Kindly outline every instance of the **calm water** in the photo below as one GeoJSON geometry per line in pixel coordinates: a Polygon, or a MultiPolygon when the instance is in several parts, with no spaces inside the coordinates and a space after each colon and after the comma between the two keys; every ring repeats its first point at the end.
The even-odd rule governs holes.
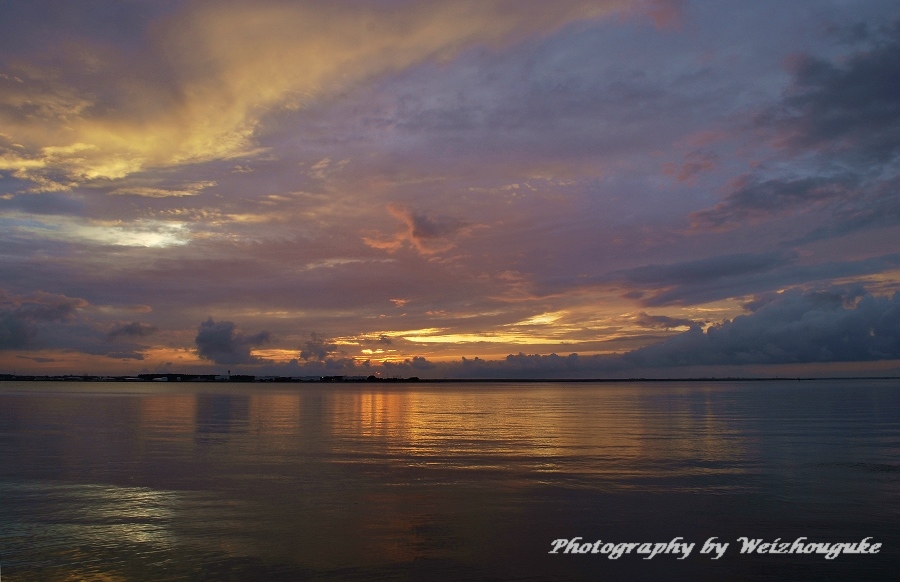
{"type": "Polygon", "coordinates": [[[900,381],[795,381],[791,382],[565,384],[298,385],[0,383],[0,564],[4,581],[249,580],[763,580],[774,579],[895,580],[900,562],[900,381]],[[684,561],[671,554],[653,557],[549,554],[553,540],[577,536],[591,542],[668,542],[677,536],[698,544],[684,561]],[[856,542],[867,536],[884,545],[877,555],[740,555],[738,537],[791,540],[804,536],[815,542],[856,542]],[[731,544],[719,561],[698,553],[704,541],[713,536],[731,544]]]}

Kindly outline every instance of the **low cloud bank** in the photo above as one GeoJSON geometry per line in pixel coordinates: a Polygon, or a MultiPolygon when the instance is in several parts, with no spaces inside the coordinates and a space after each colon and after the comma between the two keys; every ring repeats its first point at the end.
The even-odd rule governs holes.
{"type": "Polygon", "coordinates": [[[74,320],[78,311],[90,305],[85,299],[68,297],[64,295],[48,293],[40,291],[27,295],[13,295],[0,288],[0,350],[19,349],[31,346],[39,336],[41,327],[54,324],[65,324],[74,320]]]}
{"type": "Polygon", "coordinates": [[[859,289],[834,289],[826,291],[810,292],[790,291],[770,296],[762,296],[747,304],[748,313],[709,327],[704,331],[698,324],[685,320],[660,321],[660,325],[691,325],[690,329],[660,343],[640,348],[624,354],[600,355],[530,355],[522,353],[507,356],[504,360],[463,359],[459,362],[431,364],[420,358],[384,366],[393,374],[435,377],[486,378],[546,378],[635,377],[679,374],[679,369],[712,366],[807,364],[846,362],[865,362],[900,359],[900,292],[892,297],[873,296],[859,289]]]}
{"type": "Polygon", "coordinates": [[[465,358],[452,362],[431,362],[421,356],[378,366],[368,363],[360,364],[349,358],[326,358],[290,366],[290,373],[314,375],[318,373],[364,375],[380,371],[384,377],[461,378],[574,378],[678,376],[686,369],[694,370],[706,366],[817,364],[848,362],[868,362],[900,359],[900,293],[887,297],[871,295],[860,288],[808,292],[796,290],[758,297],[746,305],[747,314],[702,329],[698,323],[687,320],[660,321],[659,325],[691,325],[690,329],[662,342],[621,354],[597,355],[543,355],[519,353],[500,360],[465,358]]]}
{"type": "Polygon", "coordinates": [[[269,333],[265,331],[252,335],[245,335],[235,331],[236,326],[233,322],[227,321],[215,322],[211,317],[206,321],[201,323],[195,340],[197,347],[197,352],[200,357],[221,364],[250,364],[262,361],[251,355],[251,348],[266,343],[269,339],[269,333]]]}
{"type": "Polygon", "coordinates": [[[623,361],[638,367],[657,367],[701,365],[772,364],[872,361],[900,358],[900,293],[890,298],[830,291],[814,293],[786,292],[759,307],[755,312],[713,326],[705,331],[695,327],[662,343],[641,348],[622,356],[623,361]]]}

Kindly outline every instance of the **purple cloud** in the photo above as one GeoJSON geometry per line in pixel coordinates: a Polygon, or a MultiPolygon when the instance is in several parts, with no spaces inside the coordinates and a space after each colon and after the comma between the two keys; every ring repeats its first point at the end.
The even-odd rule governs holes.
{"type": "Polygon", "coordinates": [[[206,321],[201,323],[195,340],[198,355],[203,359],[210,360],[218,364],[247,364],[261,361],[250,354],[252,348],[269,342],[269,333],[265,331],[252,335],[245,335],[235,331],[236,326],[233,322],[227,321],[215,322],[211,317],[206,321]]]}

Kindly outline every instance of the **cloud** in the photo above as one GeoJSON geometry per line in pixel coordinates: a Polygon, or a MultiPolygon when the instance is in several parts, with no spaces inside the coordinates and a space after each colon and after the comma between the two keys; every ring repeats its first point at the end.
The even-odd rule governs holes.
{"type": "MultiPolygon", "coordinates": [[[[708,300],[710,293],[727,289],[726,298],[734,285],[789,264],[794,260],[793,255],[783,252],[776,252],[731,254],[664,265],[654,264],[618,271],[602,278],[608,281],[620,281],[632,290],[626,296],[640,300],[645,305],[686,304],[708,300]],[[691,297],[695,292],[704,298],[691,297]]],[[[739,292],[733,295],[744,294],[739,292]]]]}
{"type": "Polygon", "coordinates": [[[109,192],[111,195],[129,195],[155,198],[178,197],[194,196],[206,189],[217,185],[216,181],[201,181],[197,182],[187,183],[169,188],[146,186],[134,186],[117,188],[109,192]]]}
{"type": "Polygon", "coordinates": [[[895,193],[900,176],[896,162],[900,147],[900,20],[879,28],[877,34],[864,31],[869,47],[834,62],[806,54],[794,55],[787,63],[793,80],[778,102],[759,113],[755,120],[756,126],[777,150],[775,157],[760,165],[758,170],[740,177],[727,186],[723,201],[711,208],[691,214],[692,228],[696,230],[725,230],[794,213],[823,209],[830,212],[828,223],[811,234],[812,238],[841,235],[853,230],[900,222],[895,193]]]}
{"type": "Polygon", "coordinates": [[[596,279],[598,283],[623,285],[628,290],[623,296],[639,301],[643,306],[694,305],[730,298],[741,297],[794,286],[881,273],[900,268],[900,255],[894,253],[864,259],[800,264],[800,255],[793,251],[772,251],[774,252],[732,254],[662,265],[649,265],[615,272],[596,279]]]}
{"type": "Polygon", "coordinates": [[[35,333],[33,329],[25,319],[7,311],[0,311],[0,349],[17,349],[25,347],[29,344],[35,333]]]}
{"type": "Polygon", "coordinates": [[[900,188],[900,176],[894,179],[884,181],[871,190],[864,199],[856,203],[845,204],[835,210],[832,220],[809,233],[806,238],[810,240],[839,236],[857,230],[890,226],[900,223],[900,197],[896,196],[900,188]]]}
{"type": "Polygon", "coordinates": [[[39,363],[50,363],[58,361],[54,358],[40,357],[33,357],[18,355],[18,358],[30,360],[39,363]]]}
{"type": "Polygon", "coordinates": [[[218,364],[242,364],[259,363],[260,359],[252,356],[250,352],[252,347],[264,344],[269,341],[269,333],[265,331],[249,336],[235,332],[236,326],[233,322],[227,321],[215,322],[211,317],[206,321],[201,323],[195,340],[198,355],[203,359],[210,360],[218,364]]]}
{"type": "Polygon", "coordinates": [[[670,28],[677,27],[681,24],[683,13],[687,0],[645,0],[641,7],[654,22],[657,27],[662,28],[670,28]]]}
{"type": "Polygon", "coordinates": [[[387,207],[389,212],[396,218],[405,223],[405,229],[389,238],[363,237],[363,241],[369,246],[394,252],[407,245],[424,255],[429,255],[448,250],[454,247],[453,237],[470,233],[472,227],[460,219],[443,216],[437,217],[413,211],[403,206],[391,204],[387,207]]]}
{"type": "MultiPolygon", "coordinates": [[[[124,337],[144,337],[156,331],[156,326],[136,322],[117,326],[108,333],[102,333],[105,325],[93,319],[97,312],[88,301],[63,295],[38,291],[27,295],[14,295],[0,289],[0,350],[59,350],[71,353],[97,355],[115,359],[130,359],[141,360],[145,356],[141,352],[145,347],[131,344],[127,341],[118,341],[113,348],[109,342],[124,337]]],[[[56,360],[42,356],[26,356],[37,363],[50,362],[56,360]]]]}
{"type": "Polygon", "coordinates": [[[697,230],[734,228],[745,225],[753,221],[777,216],[798,208],[808,209],[812,206],[860,197],[858,177],[851,175],[789,179],[778,178],[759,181],[758,177],[746,175],[739,178],[732,183],[724,201],[712,208],[691,214],[692,228],[697,230]]]}
{"type": "Polygon", "coordinates": [[[88,307],[89,303],[85,299],[68,297],[64,295],[39,291],[26,295],[12,295],[0,289],[0,309],[8,313],[13,313],[24,320],[38,322],[61,322],[73,320],[78,310],[88,307]]]}
{"type": "Polygon", "coordinates": [[[673,164],[665,164],[664,169],[665,173],[675,176],[678,181],[687,183],[689,185],[695,185],[698,177],[701,174],[715,169],[718,161],[718,157],[715,153],[701,152],[691,152],[685,156],[686,160],[680,167],[673,164]]]}
{"type": "Polygon", "coordinates": [[[834,288],[815,292],[788,291],[766,299],[751,313],[711,326],[705,332],[697,325],[660,343],[636,349],[627,353],[602,355],[512,354],[501,360],[492,360],[463,358],[459,361],[415,365],[412,359],[385,367],[396,373],[410,373],[417,369],[427,371],[429,377],[490,378],[578,378],[679,376],[681,367],[695,371],[704,366],[728,366],[798,364],[813,364],[831,362],[860,362],[900,359],[900,292],[889,298],[870,295],[859,289],[834,288]]]}
{"type": "Polygon", "coordinates": [[[796,149],[821,149],[837,152],[848,152],[863,158],[865,162],[887,162],[900,152],[900,142],[897,138],[900,124],[900,20],[882,27],[872,46],[849,57],[841,65],[807,55],[796,56],[790,63],[794,80],[779,110],[770,114],[782,133],[780,141],[784,146],[796,149]]]}
{"type": "Polygon", "coordinates": [[[439,368],[436,364],[428,361],[425,357],[415,356],[412,358],[407,358],[402,361],[391,361],[385,362],[382,366],[387,376],[403,376],[412,373],[419,373],[439,368]]]}
{"type": "Polygon", "coordinates": [[[15,295],[0,289],[0,349],[19,349],[32,345],[41,328],[47,324],[66,323],[74,319],[79,310],[88,307],[89,303],[83,299],[39,291],[28,295],[15,295]]]}
{"type": "Polygon", "coordinates": [[[634,322],[643,327],[661,329],[669,329],[679,327],[694,327],[699,326],[701,322],[691,320],[658,315],[650,315],[641,311],[634,322]]]}
{"type": "MultiPolygon", "coordinates": [[[[665,59],[647,59],[648,47],[624,46],[627,42],[614,27],[599,26],[534,42],[515,52],[468,51],[453,67],[435,66],[416,68],[416,75],[401,76],[390,88],[397,98],[386,99],[376,116],[393,131],[381,138],[424,166],[431,165],[437,174],[453,162],[465,164],[466,171],[478,174],[509,172],[512,180],[544,173],[563,179],[582,172],[594,177],[621,160],[630,167],[647,148],[667,148],[704,124],[736,98],[724,77],[699,64],[686,70],[669,68],[665,59]]],[[[689,154],[684,170],[686,182],[716,166],[712,152],[689,154]]],[[[630,30],[639,35],[640,27],[630,30]]]]}
{"type": "Polygon", "coordinates": [[[138,322],[132,322],[132,323],[116,325],[107,335],[107,339],[114,340],[122,336],[133,337],[146,337],[158,331],[157,327],[149,324],[138,322]]]}
{"type": "Polygon", "coordinates": [[[634,366],[662,367],[702,365],[767,364],[870,361],[900,358],[900,293],[890,298],[867,295],[860,297],[858,291],[833,290],[829,292],[805,293],[796,290],[786,292],[758,308],[755,312],[712,326],[704,332],[698,326],[659,344],[638,349],[623,356],[623,361],[634,366]]]}
{"type": "Polygon", "coordinates": [[[306,341],[300,353],[300,358],[307,361],[314,360],[321,361],[325,361],[328,355],[337,351],[337,345],[329,342],[314,332],[312,332],[310,340],[306,341]]]}
{"type": "Polygon", "coordinates": [[[42,58],[23,56],[6,64],[9,72],[0,81],[0,125],[23,149],[8,154],[0,169],[12,169],[17,177],[64,188],[86,181],[121,178],[151,167],[162,167],[220,159],[232,159],[258,153],[253,137],[265,113],[285,109],[296,109],[362,81],[405,69],[426,60],[445,60],[478,43],[499,46],[536,34],[548,33],[574,21],[601,17],[632,4],[625,0],[592,1],[584,0],[515,0],[403,1],[373,3],[265,0],[252,3],[233,1],[186,3],[179,12],[161,18],[128,43],[128,51],[118,51],[112,43],[92,43],[81,37],[41,48],[42,58]]]}
{"type": "Polygon", "coordinates": [[[22,193],[0,198],[0,211],[7,210],[21,211],[26,213],[42,215],[76,215],[81,214],[84,208],[84,202],[69,195],[55,193],[22,193]]]}

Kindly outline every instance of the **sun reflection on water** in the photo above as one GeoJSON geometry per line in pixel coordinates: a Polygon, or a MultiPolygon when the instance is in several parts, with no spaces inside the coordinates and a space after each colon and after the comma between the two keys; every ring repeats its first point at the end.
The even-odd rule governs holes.
{"type": "MultiPolygon", "coordinates": [[[[456,564],[444,579],[464,579],[468,561],[485,547],[501,547],[515,555],[518,537],[543,535],[543,524],[559,528],[581,515],[605,523],[631,524],[635,515],[649,519],[716,518],[722,508],[744,518],[746,499],[761,499],[773,491],[776,499],[803,500],[826,476],[840,496],[824,494],[822,503],[839,503],[863,492],[886,507],[896,507],[893,448],[870,449],[872,463],[812,464],[811,459],[832,459],[837,451],[855,461],[876,418],[893,419],[884,395],[849,406],[843,392],[837,392],[840,410],[827,406],[811,413],[810,399],[784,400],[787,390],[761,393],[731,386],[649,385],[258,385],[79,386],[60,393],[0,395],[0,419],[8,437],[0,447],[0,546],[16,558],[2,565],[23,574],[17,580],[87,580],[298,579],[313,578],[340,579],[345,572],[373,572],[367,579],[400,578],[397,568],[456,564]],[[869,465],[881,468],[874,479],[859,480],[859,472],[869,465]]],[[[780,518],[770,510],[761,523],[780,518]]],[[[877,526],[883,510],[870,517],[877,526]]],[[[851,517],[867,506],[857,503],[851,517]]]]}

